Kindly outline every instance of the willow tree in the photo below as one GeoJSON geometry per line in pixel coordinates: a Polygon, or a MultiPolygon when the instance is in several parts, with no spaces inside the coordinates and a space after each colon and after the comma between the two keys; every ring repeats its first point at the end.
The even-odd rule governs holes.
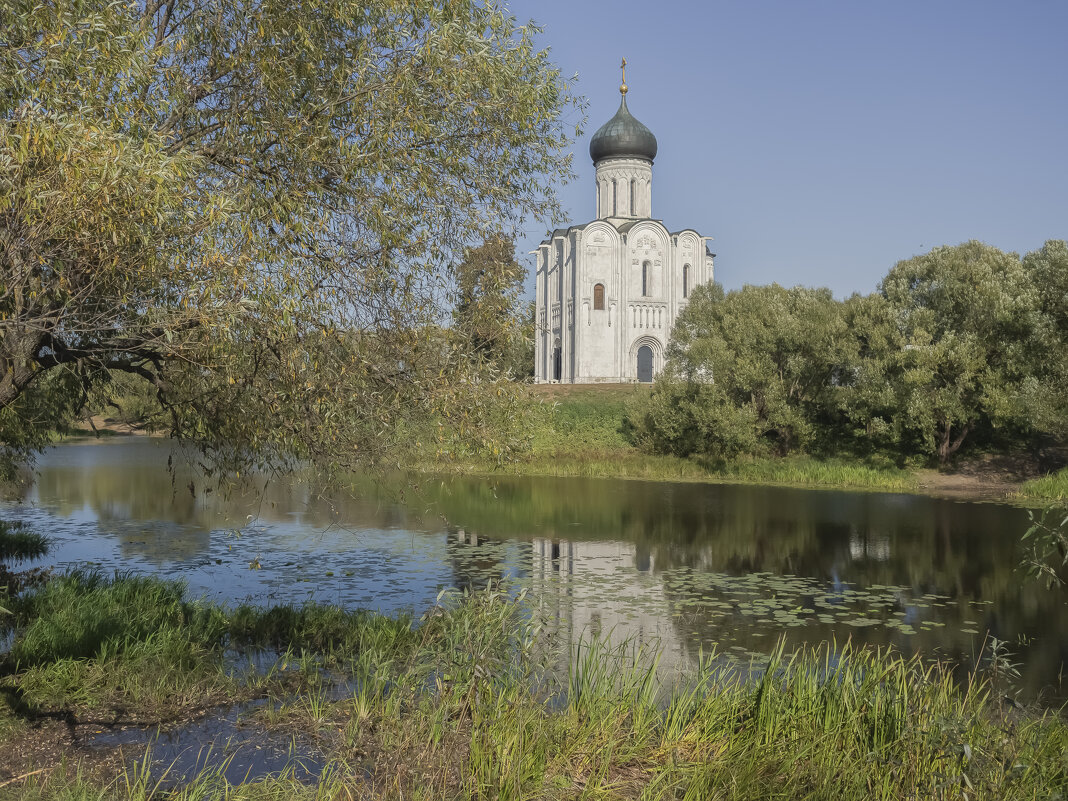
{"type": "Polygon", "coordinates": [[[0,0],[0,434],[8,446],[31,448],[56,415],[33,415],[33,409],[76,407],[76,395],[104,383],[117,371],[139,375],[152,386],[174,434],[198,442],[216,456],[313,459],[341,466],[376,457],[405,434],[407,420],[453,419],[457,431],[475,430],[478,404],[467,396],[482,384],[460,374],[472,365],[443,326],[441,277],[465,244],[558,211],[552,181],[571,174],[563,116],[577,105],[557,70],[533,42],[534,28],[518,24],[494,3],[454,0],[152,0],[147,2],[0,0]]]}
{"type": "Polygon", "coordinates": [[[900,349],[884,356],[886,379],[894,386],[896,414],[899,425],[917,432],[927,451],[935,454],[944,465],[976,429],[984,426],[1028,428],[1031,419],[1023,391],[1033,373],[1032,345],[1038,318],[1038,291],[1017,256],[973,240],[956,246],[943,246],[895,265],[879,285],[898,332],[886,341],[898,343],[900,349]]]}

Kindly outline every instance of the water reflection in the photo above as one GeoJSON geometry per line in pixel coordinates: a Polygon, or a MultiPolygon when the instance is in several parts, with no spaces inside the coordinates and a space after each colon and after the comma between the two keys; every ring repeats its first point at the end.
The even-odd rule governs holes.
{"type": "Polygon", "coordinates": [[[502,577],[527,586],[570,637],[599,630],[659,642],[681,659],[712,643],[737,653],[765,653],[780,635],[795,645],[833,638],[940,654],[971,666],[988,633],[1010,642],[1022,661],[1023,682],[1032,694],[1055,685],[1068,655],[1068,622],[1062,597],[1031,583],[1015,570],[1027,514],[1018,508],[892,494],[809,491],[774,488],[573,479],[431,479],[354,482],[351,491],[325,498],[308,483],[276,481],[215,490],[187,466],[166,469],[171,447],[165,442],[137,439],[55,448],[41,460],[37,479],[22,503],[9,511],[56,535],[54,562],[147,570],[185,578],[194,591],[230,601],[248,598],[260,602],[322,600],[384,609],[424,608],[445,585],[481,587],[502,577]]]}

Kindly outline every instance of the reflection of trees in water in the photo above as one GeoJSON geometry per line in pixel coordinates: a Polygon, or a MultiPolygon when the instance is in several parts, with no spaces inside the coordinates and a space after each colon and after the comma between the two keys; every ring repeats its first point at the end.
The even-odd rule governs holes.
{"type": "Polygon", "coordinates": [[[307,536],[307,529],[407,527],[417,520],[389,487],[368,481],[356,482],[348,490],[325,493],[318,486],[295,475],[268,481],[259,476],[221,486],[203,477],[164,441],[133,438],[117,444],[60,446],[48,452],[41,461],[33,486],[37,499],[57,515],[68,517],[90,511],[99,522],[101,531],[116,537],[124,555],[137,555],[158,564],[195,557],[207,553],[213,532],[240,530],[251,520],[260,525],[297,523],[303,530],[298,536],[307,536]]]}
{"type": "MultiPolygon", "coordinates": [[[[1016,573],[1018,538],[1028,525],[1024,511],[992,504],[970,504],[906,495],[796,490],[777,488],[584,479],[468,478],[423,479],[417,491],[403,480],[355,478],[347,490],[327,494],[298,477],[264,483],[262,479],[214,491],[178,460],[168,472],[166,443],[141,440],[99,446],[60,447],[44,456],[36,487],[41,501],[68,516],[89,508],[123,544],[123,550],[160,562],[197,555],[207,549],[209,532],[242,527],[249,514],[260,524],[295,524],[279,537],[307,537],[309,529],[373,527],[441,531],[443,518],[451,526],[445,553],[458,585],[479,587],[506,571],[501,544],[513,538],[554,542],[625,542],[633,548],[632,566],[640,573],[679,570],[736,575],[761,572],[811,577],[831,586],[905,585],[908,600],[933,592],[949,596],[949,606],[922,612],[947,621],[946,627],[905,636],[881,627],[850,630],[855,640],[942,649],[969,659],[977,638],[960,633],[964,620],[976,620],[972,627],[1011,641],[1021,633],[1036,639],[1022,651],[1034,676],[1053,676],[1068,656],[1068,615],[1059,599],[1016,573]],[[466,540],[472,531],[477,534],[481,547],[466,540]],[[967,603],[980,600],[994,602],[986,607],[967,603]]],[[[679,634],[691,643],[728,636],[738,622],[727,616],[703,621],[685,618],[679,634]]],[[[813,641],[843,630],[812,621],[788,634],[813,641]]],[[[666,597],[676,606],[701,588],[666,587],[666,597]]]]}
{"type": "MultiPolygon", "coordinates": [[[[913,506],[893,496],[863,496],[842,499],[840,506],[794,506],[788,498],[761,518],[738,514],[734,524],[709,541],[653,545],[658,561],[732,574],[764,572],[819,578],[829,586],[850,585],[859,589],[886,586],[908,587],[897,593],[897,611],[909,611],[916,632],[908,635],[882,625],[859,627],[821,623],[809,612],[804,626],[793,628],[771,627],[793,646],[849,636],[856,643],[937,655],[965,667],[975,663],[986,632],[1010,642],[1024,663],[1022,683],[1034,693],[1054,679],[1068,660],[1068,616],[1061,600],[1013,570],[1020,559],[1016,537],[1004,532],[1023,532],[1021,511],[992,505],[960,504],[918,498],[913,506]],[[945,596],[937,607],[925,594],[945,596]],[[920,625],[924,620],[942,624],[928,629],[920,625]],[[751,525],[752,536],[747,540],[743,533],[751,525]],[[1030,642],[1015,642],[1022,635],[1030,642]]],[[[736,614],[715,618],[683,618],[679,632],[692,650],[709,641],[737,641],[750,650],[766,648],[767,640],[759,638],[761,627],[750,617],[736,614]]],[[[695,596],[717,601],[717,596],[695,583],[665,587],[676,609],[695,596]]],[[[811,609],[812,598],[802,597],[802,604],[811,609]]]]}
{"type": "Polygon", "coordinates": [[[1018,509],[988,504],[964,504],[917,496],[796,490],[779,488],[568,479],[529,480],[504,477],[492,481],[453,479],[434,499],[450,521],[496,537],[535,536],[573,540],[611,539],[633,542],[662,569],[680,567],[738,573],[760,572],[789,573],[828,580],[897,584],[964,597],[987,597],[1000,588],[1016,588],[1020,578],[1013,574],[1018,536],[1026,527],[1026,514],[1018,509]]]}
{"type": "MultiPolygon", "coordinates": [[[[634,568],[653,572],[680,569],[735,575],[761,572],[811,577],[831,587],[886,585],[908,587],[899,595],[917,614],[915,634],[907,635],[882,626],[852,627],[809,620],[804,627],[781,629],[794,644],[848,636],[859,642],[940,653],[965,663],[974,660],[985,630],[1014,643],[1021,634],[1032,639],[1029,645],[1013,645],[1026,662],[1024,681],[1034,689],[1051,680],[1068,661],[1068,616],[1060,599],[1025,579],[1013,569],[1019,561],[1018,539],[1027,526],[1026,512],[1016,508],[883,493],[852,493],[745,486],[723,486],[573,479],[523,479],[503,477],[491,482],[453,479],[439,501],[449,517],[501,535],[592,540],[621,540],[635,544],[634,568]],[[948,596],[945,607],[916,608],[913,602],[930,593],[948,596]],[[926,618],[946,625],[923,630],[918,624],[926,618]],[[968,628],[981,632],[978,636],[961,632],[968,628]]],[[[693,647],[710,640],[736,642],[752,629],[752,621],[732,614],[702,620],[684,614],[678,633],[693,647]]],[[[707,589],[665,587],[666,594],[676,606],[707,589]]],[[[743,643],[755,650],[767,648],[767,639],[753,636],[743,643]]]]}

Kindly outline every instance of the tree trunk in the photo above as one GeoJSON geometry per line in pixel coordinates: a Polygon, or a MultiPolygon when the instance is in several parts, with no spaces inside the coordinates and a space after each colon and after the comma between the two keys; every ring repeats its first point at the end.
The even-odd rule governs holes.
{"type": "Polygon", "coordinates": [[[5,371],[0,381],[0,410],[14,402],[34,378],[38,370],[35,359],[40,342],[40,336],[19,337],[9,332],[1,341],[0,363],[5,371]]]}
{"type": "Polygon", "coordinates": [[[970,430],[970,424],[963,424],[958,435],[954,440],[952,437],[952,423],[943,423],[943,429],[941,439],[938,446],[938,453],[940,465],[944,466],[953,455],[958,451],[970,430]]]}

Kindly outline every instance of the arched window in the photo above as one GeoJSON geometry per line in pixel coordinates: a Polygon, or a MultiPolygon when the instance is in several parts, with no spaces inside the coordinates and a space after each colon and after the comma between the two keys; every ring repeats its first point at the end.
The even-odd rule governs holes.
{"type": "Polygon", "coordinates": [[[618,183],[615,179],[612,182],[612,216],[617,216],[617,209],[618,211],[617,202],[618,198],[617,197],[618,194],[617,189],[618,183]]]}
{"type": "Polygon", "coordinates": [[[635,179],[630,179],[630,201],[629,210],[631,216],[637,216],[636,203],[636,183],[635,179]]]}
{"type": "Polygon", "coordinates": [[[689,288],[690,268],[690,264],[685,264],[683,270],[683,297],[686,298],[688,297],[689,288]]]}
{"type": "Polygon", "coordinates": [[[605,306],[605,290],[603,284],[598,283],[593,288],[594,310],[604,310],[605,306]]]}
{"type": "Polygon", "coordinates": [[[650,261],[644,261],[642,267],[642,296],[649,296],[649,273],[650,261]]]}

